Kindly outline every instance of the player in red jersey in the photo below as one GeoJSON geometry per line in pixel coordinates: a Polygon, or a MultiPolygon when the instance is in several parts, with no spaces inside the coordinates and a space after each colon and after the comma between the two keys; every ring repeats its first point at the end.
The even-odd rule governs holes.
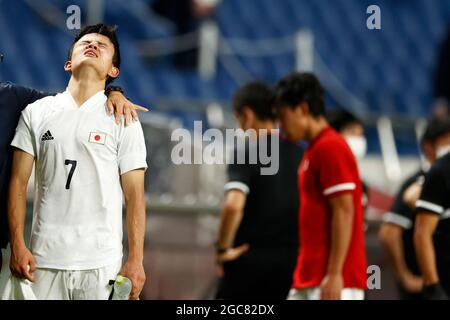
{"type": "Polygon", "coordinates": [[[307,140],[309,144],[298,172],[300,195],[300,218],[299,222],[300,250],[289,299],[311,300],[316,299],[347,299],[358,300],[363,299],[366,286],[367,270],[365,247],[362,196],[362,185],[359,175],[356,160],[345,140],[329,125],[325,117],[324,91],[319,81],[312,73],[294,73],[283,78],[276,86],[276,99],[274,105],[279,116],[281,127],[291,141],[307,140]]]}

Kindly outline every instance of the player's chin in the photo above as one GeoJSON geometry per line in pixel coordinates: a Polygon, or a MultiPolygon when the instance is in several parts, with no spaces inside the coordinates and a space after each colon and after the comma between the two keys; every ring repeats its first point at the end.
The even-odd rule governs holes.
{"type": "Polygon", "coordinates": [[[290,142],[295,142],[293,143],[300,141],[298,140],[302,140],[301,139],[298,134],[295,134],[291,132],[286,134],[287,138],[290,142]]]}
{"type": "Polygon", "coordinates": [[[100,63],[99,58],[95,56],[83,55],[79,60],[79,65],[85,65],[96,66],[100,67],[100,63]]]}

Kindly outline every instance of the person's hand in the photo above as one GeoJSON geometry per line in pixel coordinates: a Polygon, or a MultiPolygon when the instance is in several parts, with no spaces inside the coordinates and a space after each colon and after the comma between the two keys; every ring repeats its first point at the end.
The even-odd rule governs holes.
{"type": "Polygon", "coordinates": [[[132,282],[132,288],[129,299],[131,300],[135,300],[139,299],[140,294],[146,281],[146,277],[144,269],[142,262],[126,261],[128,262],[124,265],[119,273],[119,275],[126,277],[132,282]]]}
{"type": "Polygon", "coordinates": [[[136,121],[138,120],[137,110],[145,112],[150,111],[146,108],[133,103],[126,98],[121,92],[117,91],[111,91],[108,98],[107,102],[107,106],[110,114],[115,114],[115,120],[118,125],[122,116],[126,117],[125,118],[125,124],[126,126],[130,125],[133,120],[136,121]]]}
{"type": "Polygon", "coordinates": [[[414,293],[418,293],[422,291],[423,287],[423,280],[421,277],[413,275],[412,273],[408,272],[401,277],[401,281],[402,285],[407,292],[414,293]]]}
{"type": "Polygon", "coordinates": [[[222,265],[223,263],[233,261],[237,259],[243,254],[249,250],[249,246],[248,244],[244,244],[240,246],[239,247],[227,249],[225,252],[217,255],[217,264],[222,265]]]}
{"type": "Polygon", "coordinates": [[[25,245],[21,245],[16,247],[11,246],[11,250],[10,267],[11,273],[16,277],[22,279],[27,279],[32,282],[34,282],[33,274],[36,269],[36,265],[35,260],[32,254],[25,245]]]}
{"type": "Polygon", "coordinates": [[[344,284],[344,282],[342,274],[327,274],[322,281],[322,282],[320,286],[321,296],[321,300],[341,300],[341,292],[343,288],[344,284]]]}

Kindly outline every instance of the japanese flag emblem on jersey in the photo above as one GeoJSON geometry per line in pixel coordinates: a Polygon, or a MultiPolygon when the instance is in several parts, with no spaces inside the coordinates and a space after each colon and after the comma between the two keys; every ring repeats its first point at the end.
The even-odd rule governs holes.
{"type": "Polygon", "coordinates": [[[95,132],[91,132],[89,138],[89,142],[99,144],[104,145],[106,140],[106,135],[105,133],[95,132]]]}

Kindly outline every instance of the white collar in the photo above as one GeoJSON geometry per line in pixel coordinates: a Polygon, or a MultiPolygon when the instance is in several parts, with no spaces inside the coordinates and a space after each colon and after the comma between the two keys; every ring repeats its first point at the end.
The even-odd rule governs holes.
{"type": "Polygon", "coordinates": [[[104,94],[104,90],[101,90],[93,95],[81,105],[79,107],[78,105],[73,97],[70,92],[68,88],[67,87],[63,94],[67,96],[67,98],[71,101],[72,105],[78,109],[90,107],[102,102],[102,99],[106,100],[106,96],[104,94]]]}

